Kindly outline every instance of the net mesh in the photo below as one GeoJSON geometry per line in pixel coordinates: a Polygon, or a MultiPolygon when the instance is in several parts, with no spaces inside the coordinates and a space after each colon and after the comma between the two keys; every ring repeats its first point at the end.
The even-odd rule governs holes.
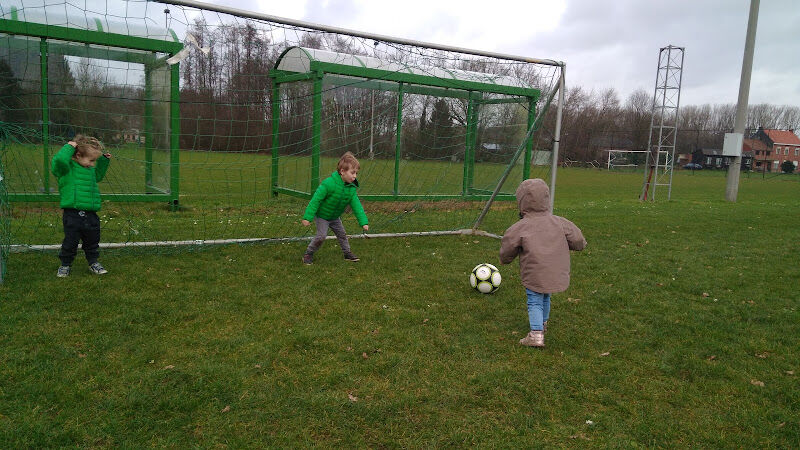
{"type": "MultiPolygon", "coordinates": [[[[100,212],[103,243],[190,242],[247,238],[304,238],[314,231],[299,225],[308,198],[275,192],[273,183],[286,190],[307,194],[334,170],[339,156],[349,150],[361,161],[359,194],[370,218],[370,232],[393,233],[470,228],[516,152],[524,147],[533,114],[544,114],[546,98],[558,86],[559,66],[485,57],[369,39],[194,8],[141,1],[117,2],[0,2],[0,18],[7,27],[15,21],[184,43],[177,74],[165,60],[173,54],[127,48],[123,40],[117,45],[91,45],[59,39],[0,32],[0,126],[2,130],[2,246],[4,251],[58,244],[63,239],[56,181],[48,170],[51,156],[78,132],[99,138],[113,156],[106,178],[99,185],[105,201],[100,212]],[[542,93],[536,105],[509,95],[484,92],[471,108],[468,94],[449,95],[458,89],[414,90],[400,94],[395,83],[377,83],[364,78],[322,77],[320,120],[314,121],[314,80],[302,79],[281,84],[274,100],[270,74],[283,51],[294,46],[372,58],[441,80],[459,71],[505,77],[542,93]],[[278,114],[274,116],[273,101],[280,100],[278,114]],[[179,109],[169,101],[178,95],[179,109]],[[39,55],[46,44],[46,59],[39,55]]],[[[534,135],[529,176],[549,179],[554,118],[547,114],[538,123],[541,129],[534,135]]],[[[516,164],[501,192],[511,195],[523,176],[524,164],[516,164]]],[[[345,227],[352,232],[359,230],[351,214],[344,214],[345,227]]],[[[501,232],[504,226],[487,221],[483,227],[490,232],[501,232]]]]}

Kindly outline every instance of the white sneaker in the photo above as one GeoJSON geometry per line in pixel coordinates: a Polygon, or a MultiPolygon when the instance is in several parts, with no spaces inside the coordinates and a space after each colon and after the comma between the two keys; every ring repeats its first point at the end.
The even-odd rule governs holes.
{"type": "Polygon", "coordinates": [[[58,268],[57,273],[57,277],[67,277],[70,275],[71,267],[69,266],[63,266],[63,265],[58,268]]]}
{"type": "Polygon", "coordinates": [[[108,273],[108,272],[99,262],[95,262],[90,265],[89,268],[90,271],[95,274],[100,275],[108,273]]]}
{"type": "Polygon", "coordinates": [[[532,330],[523,338],[519,342],[522,346],[535,347],[541,348],[545,347],[544,336],[544,331],[540,330],[532,330]]]}

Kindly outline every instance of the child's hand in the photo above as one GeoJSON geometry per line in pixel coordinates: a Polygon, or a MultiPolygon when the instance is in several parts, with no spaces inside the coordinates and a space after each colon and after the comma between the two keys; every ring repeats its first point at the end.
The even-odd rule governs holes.
{"type": "Polygon", "coordinates": [[[107,152],[103,154],[103,156],[109,159],[113,158],[111,157],[113,156],[109,153],[107,152]]]}
{"type": "Polygon", "coordinates": [[[305,226],[309,226],[310,224],[311,223],[307,220],[303,219],[304,220],[301,220],[302,225],[305,226]]]}
{"type": "Polygon", "coordinates": [[[369,225],[363,225],[363,227],[362,227],[364,231],[368,231],[369,229],[369,225]]]}
{"type": "Polygon", "coordinates": [[[77,148],[77,143],[74,141],[69,141],[68,144],[75,148],[77,148]]]}

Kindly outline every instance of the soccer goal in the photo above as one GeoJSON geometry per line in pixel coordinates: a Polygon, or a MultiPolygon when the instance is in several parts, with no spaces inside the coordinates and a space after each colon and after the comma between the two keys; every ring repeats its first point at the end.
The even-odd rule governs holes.
{"type": "MultiPolygon", "coordinates": [[[[606,165],[608,170],[622,170],[629,169],[634,170],[644,164],[645,164],[647,150],[635,150],[613,149],[605,150],[607,157],[606,165]]],[[[660,161],[666,161],[668,154],[666,151],[660,151],[660,161]]]]}
{"type": "MultiPolygon", "coordinates": [[[[563,62],[459,48],[318,25],[194,1],[146,2],[106,2],[102,8],[83,9],[68,1],[32,5],[28,2],[0,3],[0,59],[0,81],[9,88],[2,91],[0,177],[0,243],[3,269],[11,252],[56,250],[63,236],[55,181],[49,173],[50,157],[75,133],[98,136],[114,156],[105,180],[99,184],[103,199],[101,247],[130,251],[180,251],[211,244],[296,241],[309,239],[314,230],[298,225],[309,196],[323,179],[331,174],[340,155],[349,150],[361,161],[359,194],[369,215],[371,237],[470,233],[496,235],[508,224],[491,221],[491,205],[511,199],[520,180],[533,177],[548,180],[554,193],[564,87],[563,62]]],[[[346,229],[357,230],[350,215],[344,216],[346,229]]]]}

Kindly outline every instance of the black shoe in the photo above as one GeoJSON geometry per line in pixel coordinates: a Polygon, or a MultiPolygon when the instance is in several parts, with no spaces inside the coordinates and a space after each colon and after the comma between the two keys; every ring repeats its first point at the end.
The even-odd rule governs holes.
{"type": "Polygon", "coordinates": [[[302,260],[304,264],[309,265],[313,264],[313,255],[311,254],[304,254],[302,260]]]}
{"type": "Polygon", "coordinates": [[[357,262],[361,260],[355,255],[351,252],[347,252],[345,253],[344,254],[344,258],[346,261],[353,262],[357,262]]]}

